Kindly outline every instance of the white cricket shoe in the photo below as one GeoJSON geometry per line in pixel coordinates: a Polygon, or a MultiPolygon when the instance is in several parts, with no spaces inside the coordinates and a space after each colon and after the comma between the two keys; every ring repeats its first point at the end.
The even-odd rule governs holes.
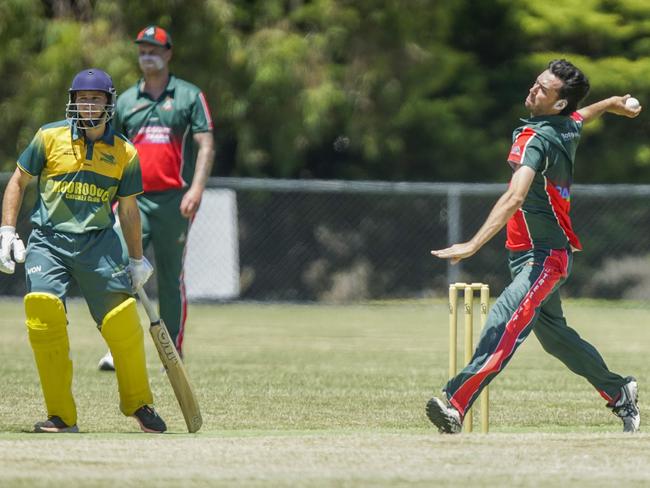
{"type": "Polygon", "coordinates": [[[112,355],[110,351],[108,351],[100,360],[98,364],[98,369],[101,371],[115,371],[115,368],[113,359],[112,355]]]}
{"type": "Polygon", "coordinates": [[[627,377],[628,382],[621,389],[621,395],[615,404],[610,407],[615,415],[622,419],[623,422],[624,432],[634,433],[639,431],[640,427],[640,412],[638,406],[638,386],[635,378],[631,377],[627,377]]]}

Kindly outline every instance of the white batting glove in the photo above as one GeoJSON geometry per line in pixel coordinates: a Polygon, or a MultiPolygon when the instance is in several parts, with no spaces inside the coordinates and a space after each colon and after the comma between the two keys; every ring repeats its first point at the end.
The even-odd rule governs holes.
{"type": "Polygon", "coordinates": [[[22,263],[25,261],[26,253],[25,247],[15,230],[15,226],[0,226],[0,272],[9,274],[13,274],[15,270],[15,262],[22,263]]]}
{"type": "Polygon", "coordinates": [[[153,268],[144,255],[141,259],[129,258],[128,272],[131,278],[132,286],[135,291],[143,287],[153,273],[153,268]]]}

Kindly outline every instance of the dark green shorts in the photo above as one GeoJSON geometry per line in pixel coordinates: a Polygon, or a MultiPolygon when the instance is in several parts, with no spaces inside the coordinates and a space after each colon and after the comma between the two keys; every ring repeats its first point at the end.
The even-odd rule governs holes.
{"type": "Polygon", "coordinates": [[[132,289],[126,266],[128,262],[123,255],[122,245],[113,228],[79,234],[56,232],[46,229],[34,228],[29,238],[25,265],[27,288],[27,292],[46,292],[58,296],[64,303],[70,287],[71,279],[76,281],[88,305],[90,312],[97,324],[101,324],[104,317],[108,312],[124,301],[125,295],[132,295],[132,289]]]}

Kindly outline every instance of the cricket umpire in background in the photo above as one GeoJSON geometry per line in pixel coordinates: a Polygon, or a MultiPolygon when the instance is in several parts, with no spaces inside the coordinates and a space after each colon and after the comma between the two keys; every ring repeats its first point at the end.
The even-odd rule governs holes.
{"type": "Polygon", "coordinates": [[[626,106],[628,96],[614,96],[578,110],[578,104],[588,94],[589,82],[582,72],[566,60],[555,60],[536,78],[524,103],[531,115],[513,134],[513,143],[507,160],[513,172],[508,189],[493,207],[485,222],[472,239],[432,253],[436,257],[450,260],[453,264],[474,254],[505,225],[507,225],[507,247],[509,251],[509,266],[513,281],[501,294],[490,311],[478,345],[469,364],[443,388],[443,399],[433,397],[428,403],[426,411],[432,423],[443,433],[459,433],[465,415],[483,388],[503,370],[518,347],[532,330],[546,351],[556,357],[572,371],[586,379],[607,402],[607,407],[622,420],[624,432],[634,432],[639,429],[640,417],[637,401],[637,381],[632,377],[623,377],[609,370],[599,352],[566,323],[562,309],[559,289],[570,275],[574,252],[581,250],[581,243],[573,230],[569,214],[575,156],[583,125],[606,112],[636,118],[642,108],[626,106]]]}
{"type": "Polygon", "coordinates": [[[65,302],[72,278],[77,282],[92,315],[114,358],[122,414],[136,418],[144,432],[158,433],[166,431],[165,424],[152,407],[153,399],[147,375],[143,335],[133,294],[151,276],[152,268],[142,254],[141,224],[135,196],[143,191],[137,152],[127,139],[113,130],[110,121],[114,113],[116,93],[110,75],[98,69],[87,69],[75,75],[70,88],[65,120],[42,126],[20,157],[4,194],[0,232],[0,271],[13,274],[16,262],[25,261],[27,289],[24,301],[29,341],[32,347],[47,411],[47,419],[34,424],[34,432],[59,433],[78,432],[76,408],[72,392],[73,367],[70,355],[65,302]],[[25,257],[24,246],[15,231],[16,221],[27,185],[35,176],[38,180],[38,195],[31,217],[33,229],[29,239],[25,257]],[[129,258],[125,259],[121,241],[114,229],[115,217],[111,206],[119,200],[119,215],[129,258]]]}
{"type": "MultiPolygon", "coordinates": [[[[152,244],[155,258],[160,313],[179,352],[182,356],[187,310],[183,268],[188,233],[193,219],[199,208],[206,182],[211,172],[214,156],[213,125],[210,112],[204,95],[198,87],[171,74],[168,65],[172,56],[172,39],[165,30],[157,26],[149,26],[140,31],[136,38],[140,67],[144,77],[119,97],[117,104],[117,125],[135,145],[140,157],[144,193],[137,198],[143,225],[143,244],[145,249],[152,244]]],[[[99,362],[99,369],[112,370],[112,362],[109,354],[99,362]]]]}

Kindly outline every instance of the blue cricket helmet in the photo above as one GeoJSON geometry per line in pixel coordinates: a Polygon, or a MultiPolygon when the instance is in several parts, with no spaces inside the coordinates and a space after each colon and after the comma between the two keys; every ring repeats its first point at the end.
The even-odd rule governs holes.
{"type": "Polygon", "coordinates": [[[102,123],[108,122],[113,116],[115,111],[115,105],[117,94],[113,84],[112,78],[105,71],[95,68],[90,68],[80,72],[75,76],[69,89],[69,99],[66,108],[66,117],[76,122],[81,122],[80,127],[94,127],[102,123]],[[88,104],[76,104],[76,91],[100,91],[106,93],[107,97],[107,103],[103,108],[104,112],[101,117],[97,118],[82,117],[78,105],[90,105],[88,104]]]}
{"type": "Polygon", "coordinates": [[[113,85],[112,78],[105,72],[99,69],[91,68],[80,72],[74,77],[69,91],[71,92],[85,90],[91,90],[102,91],[110,95],[116,92],[113,85]]]}

